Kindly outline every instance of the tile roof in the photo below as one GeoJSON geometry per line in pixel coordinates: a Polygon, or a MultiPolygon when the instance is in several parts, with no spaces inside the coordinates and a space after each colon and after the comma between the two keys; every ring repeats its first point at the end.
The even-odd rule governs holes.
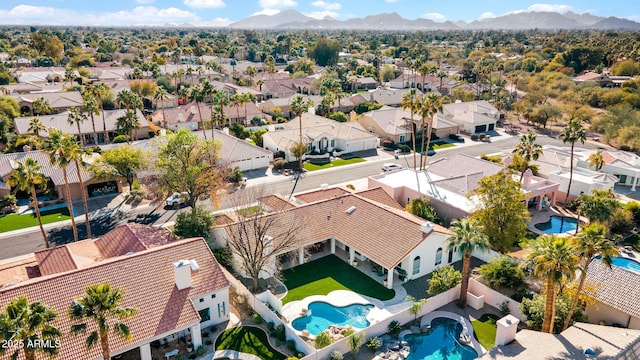
{"type": "Polygon", "coordinates": [[[295,198],[305,203],[310,203],[325,200],[327,200],[350,193],[349,191],[339,187],[332,187],[334,188],[323,189],[311,191],[304,193],[295,195],[295,198]]]}
{"type": "Polygon", "coordinates": [[[165,229],[134,223],[128,223],[119,226],[112,230],[95,241],[96,245],[106,257],[114,257],[145,250],[151,248],[168,244],[175,241],[175,237],[170,232],[165,229]]]}
{"type": "Polygon", "coordinates": [[[47,100],[52,109],[63,109],[83,105],[82,97],[79,91],[70,91],[66,92],[37,93],[14,95],[9,95],[20,103],[23,102],[31,103],[40,98],[47,100]]]}
{"type": "MultiPolygon", "coordinates": [[[[3,177],[9,176],[18,162],[24,163],[27,158],[31,158],[42,166],[41,172],[52,180],[56,186],[64,185],[64,178],[62,169],[57,166],[51,165],[49,155],[42,151],[36,150],[38,151],[21,152],[0,154],[0,177],[5,178],[3,177]]],[[[72,161],[67,167],[67,177],[70,184],[78,183],[79,182],[75,165],[72,161]]],[[[93,174],[89,171],[81,167],[80,171],[82,178],[85,183],[93,178],[93,174]]],[[[100,155],[94,154],[95,158],[100,155]]]]}
{"type": "Polygon", "coordinates": [[[39,269],[43,276],[59,273],[71,270],[77,269],[78,267],[72,255],[67,246],[63,245],[35,252],[34,254],[38,263],[39,269]]]}
{"type": "Polygon", "coordinates": [[[502,170],[504,166],[492,162],[476,158],[465,154],[457,153],[449,158],[445,158],[431,163],[429,167],[429,174],[445,179],[454,178],[462,176],[469,176],[475,174],[492,175],[502,170]]]}
{"type": "MultiPolygon", "coordinates": [[[[37,116],[46,128],[55,128],[59,129],[63,132],[71,134],[78,135],[77,125],[72,125],[67,122],[69,112],[65,111],[57,114],[45,115],[37,116]]],[[[115,110],[105,110],[105,117],[106,130],[112,132],[116,130],[117,126],[117,119],[125,115],[126,109],[117,109],[115,110]]],[[[29,133],[29,122],[35,116],[27,116],[14,119],[15,129],[18,134],[24,134],[29,133]]],[[[88,120],[81,123],[80,129],[83,134],[91,134],[93,131],[93,126],[90,117],[88,120]]],[[[93,117],[97,132],[102,132],[104,127],[102,120],[102,115],[93,117]]],[[[137,110],[137,117],[142,129],[147,126],[148,122],[141,111],[137,110]]],[[[40,134],[42,135],[46,137],[46,134],[40,134]]]]}
{"type": "Polygon", "coordinates": [[[287,210],[296,207],[296,205],[292,203],[278,194],[270,195],[258,198],[258,200],[262,205],[266,207],[271,211],[276,211],[287,210]]]}
{"type": "Polygon", "coordinates": [[[56,325],[64,335],[58,359],[101,359],[100,346],[89,351],[85,350],[85,336],[69,336],[71,322],[66,314],[74,299],[82,296],[86,287],[92,284],[106,282],[125,291],[122,306],[136,306],[141,312],[137,315],[124,321],[130,327],[133,338],[133,342],[126,342],[115,336],[109,339],[113,354],[143,344],[153,338],[199,323],[200,317],[193,304],[192,299],[226,288],[229,283],[206,243],[202,238],[183,240],[130,255],[107,260],[90,267],[30,280],[8,287],[0,288],[0,304],[4,304],[21,295],[26,295],[31,302],[40,301],[55,309],[60,316],[56,325]],[[189,289],[177,290],[174,280],[173,263],[183,259],[196,260],[200,270],[191,272],[192,285],[189,289]]]}
{"type": "Polygon", "coordinates": [[[380,187],[376,187],[376,188],[364,190],[356,192],[356,194],[362,197],[370,200],[375,201],[381,204],[392,207],[399,210],[404,210],[404,208],[387,193],[380,187]]]}
{"type": "Polygon", "coordinates": [[[627,314],[640,318],[640,308],[639,304],[640,294],[640,286],[630,286],[630,284],[640,284],[640,274],[630,270],[615,266],[610,268],[605,265],[598,259],[594,259],[591,263],[587,275],[586,282],[593,286],[583,291],[596,300],[627,314]]]}

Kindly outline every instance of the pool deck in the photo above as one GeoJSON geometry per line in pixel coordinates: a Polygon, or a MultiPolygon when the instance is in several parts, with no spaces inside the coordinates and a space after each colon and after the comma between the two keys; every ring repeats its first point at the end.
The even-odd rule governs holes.
{"type": "MultiPolygon", "coordinates": [[[[559,207],[551,207],[549,208],[545,208],[539,211],[535,210],[530,210],[531,219],[528,223],[527,226],[529,230],[539,235],[547,234],[533,226],[536,224],[546,222],[550,220],[551,216],[560,216],[576,218],[576,215],[570,212],[559,207]]],[[[575,231],[568,231],[568,232],[556,234],[554,235],[562,236],[566,236],[573,235],[575,231]]],[[[580,218],[581,226],[587,222],[587,219],[581,216],[580,218]]]]}
{"type": "Polygon", "coordinates": [[[460,335],[467,335],[471,341],[470,345],[474,348],[479,357],[486,352],[486,348],[485,350],[474,337],[474,331],[473,327],[471,323],[466,317],[447,311],[434,311],[425,315],[421,318],[420,325],[421,328],[428,326],[430,326],[432,320],[436,318],[445,318],[457,321],[462,325],[463,329],[460,335]]]}

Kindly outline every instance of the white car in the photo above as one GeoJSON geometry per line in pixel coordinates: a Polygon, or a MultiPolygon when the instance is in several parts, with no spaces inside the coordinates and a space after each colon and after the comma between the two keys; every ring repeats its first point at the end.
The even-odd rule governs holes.
{"type": "Polygon", "coordinates": [[[186,203],[188,198],[188,194],[187,192],[184,192],[180,193],[175,193],[173,194],[165,200],[166,205],[172,207],[176,207],[182,205],[186,203]]]}
{"type": "Polygon", "coordinates": [[[382,170],[384,172],[386,172],[394,170],[402,169],[402,166],[398,164],[394,163],[385,163],[384,165],[383,163],[382,170]]]}

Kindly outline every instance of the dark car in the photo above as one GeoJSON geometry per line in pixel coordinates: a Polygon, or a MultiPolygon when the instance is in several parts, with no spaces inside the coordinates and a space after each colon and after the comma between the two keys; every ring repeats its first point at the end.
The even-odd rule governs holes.
{"type": "Polygon", "coordinates": [[[458,142],[463,142],[465,141],[463,136],[460,134],[450,134],[449,137],[451,139],[458,142]]]}
{"type": "MultiPolygon", "coordinates": [[[[432,149],[429,149],[426,153],[427,156],[432,156],[436,154],[436,151],[432,149]]],[[[425,155],[425,151],[423,151],[422,150],[421,155],[425,155]]]]}

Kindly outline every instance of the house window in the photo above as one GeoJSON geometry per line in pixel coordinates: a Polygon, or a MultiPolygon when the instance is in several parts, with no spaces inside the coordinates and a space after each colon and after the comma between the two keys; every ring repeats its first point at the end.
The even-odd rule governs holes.
{"type": "Polygon", "coordinates": [[[404,143],[405,141],[405,135],[400,135],[399,137],[399,141],[400,143],[404,143]]]}
{"type": "Polygon", "coordinates": [[[211,297],[212,299],[216,297],[216,294],[212,294],[211,297]]]}
{"type": "Polygon", "coordinates": [[[200,303],[204,302],[204,298],[200,298],[199,301],[200,303]]]}
{"type": "Polygon", "coordinates": [[[626,184],[627,180],[627,175],[616,175],[620,178],[619,179],[618,183],[621,184],[626,184]]]}
{"type": "Polygon", "coordinates": [[[218,304],[218,317],[221,317],[225,315],[225,303],[223,302],[218,304]]]}
{"type": "Polygon", "coordinates": [[[330,147],[333,147],[331,148],[335,147],[335,141],[336,140],[332,139],[330,141],[330,147]]]}
{"type": "Polygon", "coordinates": [[[199,310],[199,314],[201,318],[201,319],[200,323],[205,322],[210,320],[210,309],[208,308],[204,308],[206,309],[199,310]]]}
{"type": "Polygon", "coordinates": [[[435,265],[440,265],[442,261],[442,254],[443,250],[442,248],[438,248],[436,252],[435,263],[435,265]]]}
{"type": "Polygon", "coordinates": [[[413,275],[415,275],[419,273],[420,271],[420,256],[418,256],[414,259],[413,264],[413,275]]]}

